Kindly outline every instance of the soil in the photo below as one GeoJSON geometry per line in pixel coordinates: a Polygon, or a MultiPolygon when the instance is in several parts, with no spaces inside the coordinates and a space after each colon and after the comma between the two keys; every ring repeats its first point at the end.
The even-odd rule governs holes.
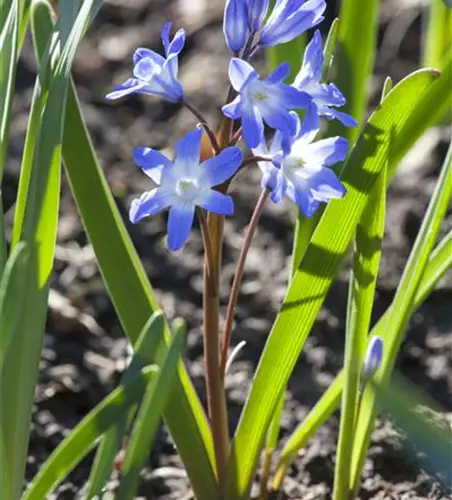
{"type": "MultiPolygon", "coordinates": [[[[110,0],[105,4],[78,52],[74,74],[89,130],[116,201],[126,220],[131,200],[150,186],[147,179],[132,162],[133,147],[148,146],[169,151],[176,140],[196,124],[190,114],[178,106],[143,96],[133,96],[111,104],[103,99],[113,85],[124,81],[131,73],[131,54],[138,45],[161,51],[159,35],[162,24],[172,18],[176,28],[185,27],[188,32],[187,45],[181,56],[180,75],[189,99],[215,124],[227,89],[227,68],[229,57],[221,30],[222,0],[190,2],[179,0],[110,0]]],[[[27,476],[30,480],[61,440],[115,385],[128,357],[128,346],[101,279],[91,245],[87,239],[67,184],[64,180],[49,313],[33,415],[27,476]]],[[[246,341],[227,379],[228,398],[231,406],[231,429],[235,426],[253,374],[285,290],[292,237],[290,205],[266,206],[247,264],[232,343],[246,341]]],[[[391,301],[427,205],[450,138],[449,126],[432,128],[400,166],[400,170],[389,191],[386,231],[374,315],[376,320],[391,301]]],[[[183,317],[189,325],[187,365],[197,390],[204,392],[201,326],[201,238],[196,228],[182,252],[172,253],[165,248],[165,215],[156,216],[128,229],[168,318],[183,317]]],[[[446,419],[452,416],[450,375],[452,339],[452,286],[444,280],[412,318],[397,364],[400,372],[442,406],[446,419]]],[[[347,273],[344,268],[324,304],[291,379],[282,424],[282,443],[298,424],[339,372],[343,359],[347,273]]],[[[437,479],[425,473],[415,455],[407,453],[404,439],[385,417],[376,426],[365,467],[359,499],[439,499],[448,498],[437,479]]],[[[295,459],[284,485],[283,498],[310,500],[331,498],[338,419],[336,412],[295,459]]],[[[371,86],[374,101],[386,76],[391,75],[396,81],[418,67],[420,40],[420,7],[402,4],[404,14],[413,16],[400,45],[387,37],[389,24],[393,27],[400,2],[384,2],[380,22],[380,49],[371,86]]],[[[138,499],[193,499],[185,471],[163,426],[143,474],[138,499]]],[[[11,223],[22,148],[35,70],[28,40],[19,67],[10,154],[4,181],[4,191],[7,219],[11,223]]],[[[237,213],[226,222],[222,301],[225,305],[244,231],[259,190],[259,173],[249,168],[232,187],[237,213]]],[[[80,464],[50,498],[61,500],[81,498],[92,459],[91,455],[80,464]]],[[[442,234],[452,228],[452,209],[448,211],[442,234]]],[[[334,13],[332,7],[322,29],[326,30],[334,13]]],[[[113,475],[107,489],[113,490],[118,479],[113,475]]]]}

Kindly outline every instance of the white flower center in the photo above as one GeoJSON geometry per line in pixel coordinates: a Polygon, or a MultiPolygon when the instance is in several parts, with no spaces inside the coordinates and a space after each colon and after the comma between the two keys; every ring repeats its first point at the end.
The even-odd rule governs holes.
{"type": "Polygon", "coordinates": [[[253,105],[258,105],[264,101],[268,100],[270,96],[268,90],[263,82],[258,79],[250,83],[248,91],[248,97],[253,105]]]}
{"type": "Polygon", "coordinates": [[[181,198],[187,201],[192,201],[196,197],[199,192],[199,185],[197,179],[183,178],[178,181],[176,185],[176,189],[175,190],[177,195],[181,198]]]}

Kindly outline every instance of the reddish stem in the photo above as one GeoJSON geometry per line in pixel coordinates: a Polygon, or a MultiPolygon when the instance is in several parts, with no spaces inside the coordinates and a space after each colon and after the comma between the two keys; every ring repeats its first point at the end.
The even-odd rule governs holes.
{"type": "Polygon", "coordinates": [[[250,247],[265,203],[270,192],[265,188],[261,193],[255,207],[247,229],[244,243],[240,252],[234,277],[227,309],[223,339],[220,364],[220,372],[224,378],[231,336],[233,320],[237,304],[240,287],[243,276],[244,268],[247,255],[250,247]]]}

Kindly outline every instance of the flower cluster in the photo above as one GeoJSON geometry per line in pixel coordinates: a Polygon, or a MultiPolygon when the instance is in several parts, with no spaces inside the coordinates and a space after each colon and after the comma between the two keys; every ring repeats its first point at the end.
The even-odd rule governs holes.
{"type": "MultiPolygon", "coordinates": [[[[321,23],[326,6],[325,0],[277,0],[269,14],[269,0],[226,0],[223,28],[227,47],[233,54],[229,66],[232,99],[221,108],[225,120],[229,120],[235,133],[228,144],[217,145],[215,135],[207,124],[203,123],[217,155],[200,164],[201,128],[189,133],[177,143],[174,162],[152,148],[135,148],[134,161],[158,186],[132,202],[130,220],[135,223],[144,217],[169,208],[168,231],[168,246],[174,250],[179,249],[186,240],[193,222],[196,207],[216,214],[229,215],[233,213],[232,198],[215,188],[230,180],[242,166],[242,152],[235,145],[242,139],[255,156],[262,173],[262,187],[271,191],[271,201],[278,203],[286,196],[308,217],[314,214],[320,203],[345,196],[345,189],[334,172],[330,167],[346,157],[348,149],[347,141],[340,137],[316,140],[320,127],[320,116],[329,120],[336,119],[349,128],[358,125],[353,117],[336,109],[345,105],[345,98],[334,84],[321,81],[325,63],[321,35],[317,30],[306,48],[300,70],[292,83],[288,83],[289,65],[284,62],[266,77],[261,77],[249,62],[259,48],[287,42],[321,23]],[[266,127],[275,132],[269,148],[266,142],[266,127]],[[304,118],[302,122],[295,110],[303,110],[304,118]]],[[[133,55],[133,77],[115,88],[106,98],[113,99],[136,93],[158,96],[170,102],[181,102],[194,112],[199,120],[201,115],[186,100],[182,85],[178,78],[178,58],[185,44],[186,33],[182,28],[170,39],[171,23],[166,23],[161,34],[165,57],[149,49],[138,48],[133,55]]]]}

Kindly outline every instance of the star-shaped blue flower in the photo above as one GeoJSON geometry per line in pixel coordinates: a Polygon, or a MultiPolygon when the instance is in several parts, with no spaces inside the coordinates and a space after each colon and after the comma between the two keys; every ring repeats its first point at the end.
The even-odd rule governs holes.
{"type": "Polygon", "coordinates": [[[324,116],[330,120],[335,118],[348,127],[358,126],[356,120],[350,115],[339,111],[334,108],[343,106],[346,102],[345,98],[336,85],[321,83],[324,54],[322,47],[322,39],[319,31],[317,29],[312,39],[306,48],[304,55],[302,67],[300,71],[294,79],[293,86],[299,90],[306,92],[312,99],[311,104],[315,109],[317,115],[324,116]]]}
{"type": "Polygon", "coordinates": [[[346,139],[339,137],[324,139],[314,142],[319,129],[311,127],[312,117],[307,114],[302,126],[299,125],[299,120],[296,114],[292,112],[292,118],[297,126],[297,132],[292,136],[286,136],[277,131],[269,150],[263,141],[258,148],[253,149],[253,153],[258,156],[268,157],[274,161],[262,161],[258,163],[263,174],[262,185],[272,191],[271,198],[274,203],[278,203],[285,196],[298,205],[303,214],[307,217],[312,216],[318,208],[320,202],[327,202],[331,199],[342,198],[346,192],[345,188],[340,182],[333,170],[328,168],[336,163],[345,159],[348,149],[348,143],[346,139]]]}
{"type": "Polygon", "coordinates": [[[232,177],[239,167],[242,161],[242,152],[236,147],[225,148],[219,155],[207,160],[200,164],[200,153],[202,130],[198,128],[184,136],[176,145],[176,155],[174,163],[160,152],[150,148],[136,148],[134,154],[134,161],[158,186],[150,191],[143,193],[140,198],[133,200],[130,211],[130,219],[132,223],[137,223],[144,217],[154,214],[169,207],[168,228],[168,247],[172,250],[178,250],[185,242],[192,226],[196,207],[201,207],[208,211],[223,215],[231,215],[233,211],[233,202],[231,197],[216,191],[213,187],[223,183],[232,177]]]}
{"type": "Polygon", "coordinates": [[[113,91],[105,97],[111,100],[120,98],[133,93],[138,93],[159,96],[171,102],[179,102],[183,97],[183,89],[181,84],[178,79],[178,57],[184,46],[186,37],[185,30],[181,29],[176,33],[172,41],[169,38],[172,23],[168,22],[164,26],[161,33],[161,37],[165,52],[165,58],[154,51],[144,48],[140,48],[136,50],[133,56],[134,69],[133,70],[134,78],[131,78],[122,84],[115,87],[113,91]]]}
{"type": "Polygon", "coordinates": [[[242,118],[243,135],[246,143],[250,148],[257,147],[263,138],[264,122],[271,127],[277,129],[286,134],[291,134],[295,133],[294,122],[290,116],[290,109],[306,108],[310,104],[310,99],[306,94],[283,82],[289,73],[289,64],[283,63],[279,66],[265,79],[261,79],[258,74],[249,63],[237,58],[232,58],[229,68],[229,75],[232,86],[239,94],[233,101],[222,108],[224,114],[231,119],[242,118]]]}

